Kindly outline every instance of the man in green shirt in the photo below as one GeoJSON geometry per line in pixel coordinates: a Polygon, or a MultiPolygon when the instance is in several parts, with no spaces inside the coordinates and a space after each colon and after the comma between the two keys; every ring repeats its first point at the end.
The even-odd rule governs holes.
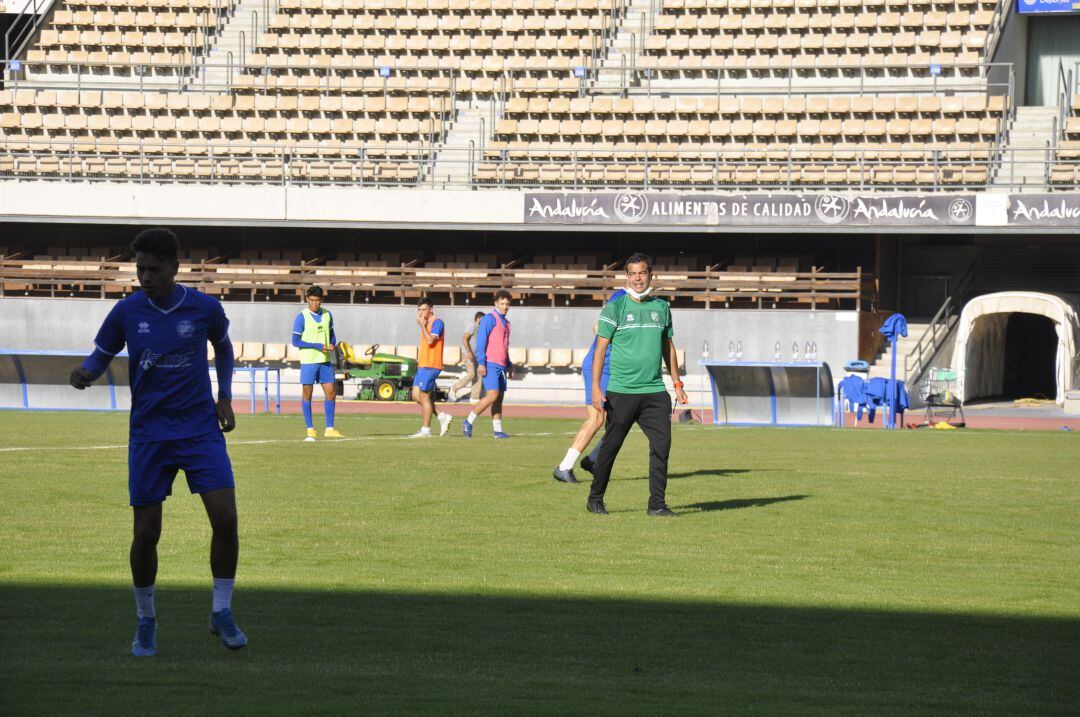
{"type": "Polygon", "coordinates": [[[604,406],[607,417],[607,428],[593,472],[594,477],[587,504],[589,512],[607,514],[603,499],[615,459],[630,429],[636,422],[648,438],[650,446],[649,475],[650,496],[647,513],[651,516],[672,517],[676,515],[665,503],[668,460],[671,441],[671,400],[661,376],[661,359],[667,363],[679,403],[688,403],[679,374],[670,308],[666,301],[650,296],[652,278],[651,261],[646,255],[635,253],[626,262],[627,294],[607,304],[599,317],[596,355],[601,357],[611,344],[610,378],[605,395],[601,388],[602,361],[594,361],[592,377],[593,406],[604,406]]]}

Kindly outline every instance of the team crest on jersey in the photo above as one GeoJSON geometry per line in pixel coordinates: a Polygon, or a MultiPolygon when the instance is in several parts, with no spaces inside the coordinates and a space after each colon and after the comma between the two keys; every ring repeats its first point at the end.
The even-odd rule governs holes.
{"type": "Polygon", "coordinates": [[[635,315],[629,312],[626,316],[626,320],[629,321],[634,321],[635,319],[635,315]]]}
{"type": "Polygon", "coordinates": [[[178,323],[176,329],[179,336],[186,339],[192,337],[195,332],[194,324],[189,321],[185,320],[178,323]]]}
{"type": "Polygon", "coordinates": [[[150,330],[149,323],[144,321],[143,322],[139,322],[138,327],[138,334],[149,334],[150,330]]]}
{"type": "Polygon", "coordinates": [[[652,313],[651,311],[651,318],[653,322],[658,322],[660,318],[660,317],[658,312],[653,311],[652,313]]]}

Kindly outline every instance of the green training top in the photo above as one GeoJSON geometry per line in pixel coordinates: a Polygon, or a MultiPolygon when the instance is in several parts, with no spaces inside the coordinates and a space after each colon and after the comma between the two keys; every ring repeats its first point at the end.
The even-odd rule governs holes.
{"type": "Polygon", "coordinates": [[[666,390],[661,376],[662,338],[673,338],[673,328],[669,304],[662,299],[647,297],[640,303],[635,301],[627,294],[605,305],[599,318],[598,335],[611,341],[610,377],[608,390],[617,393],[639,394],[652,393],[666,390]]]}

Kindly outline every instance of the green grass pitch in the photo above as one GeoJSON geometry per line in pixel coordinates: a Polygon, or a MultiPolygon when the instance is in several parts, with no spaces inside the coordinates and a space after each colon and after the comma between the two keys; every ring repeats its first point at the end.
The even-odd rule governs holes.
{"type": "Polygon", "coordinates": [[[461,439],[458,419],[447,439],[400,441],[417,426],[415,417],[342,416],[338,424],[350,440],[304,444],[299,417],[242,416],[229,441],[237,476],[242,540],[235,613],[252,644],[240,653],[227,653],[209,634],[208,528],[200,505],[180,479],[166,507],[158,581],[159,655],[143,661],[128,656],[135,616],[127,562],[131,513],[126,504],[126,415],[0,413],[0,714],[387,714],[753,714],[758,715],[1077,714],[1080,692],[1080,437],[1066,433],[723,429],[676,425],[668,497],[678,520],[647,518],[647,443],[638,431],[627,442],[608,491],[608,517],[585,512],[586,485],[560,485],[550,478],[576,421],[507,419],[512,441],[495,442],[483,418],[472,441],[461,439]]]}

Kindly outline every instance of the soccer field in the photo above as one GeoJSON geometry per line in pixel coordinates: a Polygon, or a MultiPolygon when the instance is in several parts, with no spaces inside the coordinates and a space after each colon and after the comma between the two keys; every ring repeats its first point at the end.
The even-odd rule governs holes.
{"type": "Polygon", "coordinates": [[[126,489],[126,414],[2,414],[0,422],[0,710],[1,714],[235,713],[246,714],[475,713],[704,714],[1076,714],[1080,695],[1080,436],[1062,433],[722,429],[676,425],[668,497],[679,519],[647,518],[646,441],[636,430],[627,441],[608,492],[609,517],[585,512],[586,485],[562,485],[550,479],[576,421],[508,419],[509,441],[493,441],[485,418],[471,442],[461,438],[457,420],[446,439],[401,441],[417,425],[414,417],[343,415],[338,424],[350,439],[304,444],[299,417],[243,416],[228,440],[237,475],[242,554],[233,611],[252,644],[231,654],[209,635],[208,527],[201,507],[180,479],[166,506],[158,584],[159,656],[138,661],[127,654],[135,623],[127,560],[130,520],[126,489]]]}

